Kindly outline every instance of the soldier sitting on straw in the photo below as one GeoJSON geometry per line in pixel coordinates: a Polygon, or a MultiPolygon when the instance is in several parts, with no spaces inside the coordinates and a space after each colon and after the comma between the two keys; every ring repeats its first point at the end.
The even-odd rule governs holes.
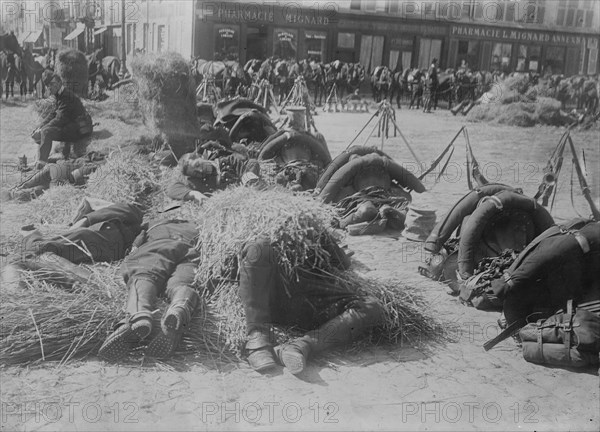
{"type": "MultiPolygon", "coordinates": [[[[245,309],[248,339],[245,346],[252,369],[262,372],[272,369],[279,362],[295,375],[303,371],[309,356],[354,341],[368,329],[382,323],[384,318],[384,309],[378,300],[351,292],[335,284],[334,277],[319,270],[318,266],[301,269],[297,280],[285,281],[276,251],[268,240],[261,238],[243,248],[240,270],[239,294],[245,309]],[[308,331],[304,336],[273,348],[270,338],[273,324],[292,326],[308,331]]],[[[338,268],[347,269],[350,264],[349,258],[333,239],[320,239],[338,268]]]]}
{"type": "Polygon", "coordinates": [[[171,303],[161,322],[161,331],[150,343],[146,350],[146,355],[157,358],[169,357],[175,350],[200,301],[199,295],[193,288],[197,253],[194,247],[198,234],[196,223],[176,220],[160,220],[148,222],[133,244],[134,249],[122,264],[121,272],[129,290],[128,300],[126,304],[127,318],[117,324],[115,331],[109,336],[99,350],[99,356],[108,361],[116,361],[125,356],[133,345],[140,342],[151,334],[156,301],[159,295],[166,294],[171,303]]]}
{"type": "Polygon", "coordinates": [[[52,187],[64,184],[72,184],[77,186],[84,185],[89,175],[98,169],[99,163],[90,161],[94,158],[92,157],[86,159],[82,158],[72,161],[68,161],[60,160],[55,163],[51,163],[45,166],[25,181],[13,189],[2,193],[2,200],[8,200],[13,199],[20,202],[29,201],[38,197],[43,194],[46,190],[52,187]]]}
{"type": "Polygon", "coordinates": [[[79,209],[73,225],[65,233],[46,239],[32,224],[23,228],[24,237],[21,251],[17,251],[18,254],[10,259],[12,265],[7,274],[19,281],[19,270],[43,270],[58,277],[66,283],[85,282],[89,275],[85,270],[73,264],[116,261],[124,258],[131,244],[141,229],[142,213],[137,207],[129,204],[113,204],[101,200],[85,199],[79,209]]]}
{"type": "Polygon", "coordinates": [[[43,83],[49,88],[50,92],[55,98],[54,109],[44,118],[40,124],[32,134],[32,137],[39,146],[38,155],[37,169],[41,169],[47,162],[51,151],[53,141],[73,142],[91,134],[92,130],[91,118],[87,113],[79,97],[72,91],[64,86],[60,77],[52,72],[48,70],[43,73],[43,83]]]}
{"type": "Polygon", "coordinates": [[[167,187],[166,193],[169,198],[176,200],[193,200],[200,203],[208,198],[206,194],[219,189],[223,189],[229,185],[241,183],[246,184],[259,180],[260,166],[255,160],[249,159],[245,147],[241,145],[234,145],[232,153],[215,141],[210,141],[202,146],[210,160],[195,152],[183,155],[179,162],[179,166],[181,170],[181,175],[167,187]]]}

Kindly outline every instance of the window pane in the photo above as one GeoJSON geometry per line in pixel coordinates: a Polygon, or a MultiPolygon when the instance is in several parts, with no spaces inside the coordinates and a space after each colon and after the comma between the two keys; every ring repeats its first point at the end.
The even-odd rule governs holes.
{"type": "Polygon", "coordinates": [[[564,9],[559,9],[557,15],[556,25],[562,26],[563,25],[564,25],[565,20],[565,16],[566,10],[564,9]]]}
{"type": "Polygon", "coordinates": [[[353,33],[338,33],[338,47],[341,48],[346,48],[353,49],[355,46],[355,34],[353,33]]]}
{"type": "Polygon", "coordinates": [[[505,20],[509,22],[513,22],[515,19],[515,4],[510,4],[508,5],[507,6],[505,20]]]}
{"type": "Polygon", "coordinates": [[[278,57],[282,59],[297,59],[297,31],[290,29],[275,29],[274,34],[273,43],[274,41],[273,55],[278,57]]]}
{"type": "Polygon", "coordinates": [[[216,32],[215,37],[214,58],[217,59],[239,61],[239,27],[234,25],[228,26],[215,25],[216,32]]]}
{"type": "Polygon", "coordinates": [[[579,8],[576,12],[575,26],[578,27],[583,27],[584,21],[584,10],[580,9],[579,8]]]}
{"type": "Polygon", "coordinates": [[[305,36],[305,42],[307,49],[307,58],[313,59],[318,62],[323,61],[326,57],[325,51],[326,43],[326,33],[322,32],[310,31],[306,31],[305,36]]]}
{"type": "Polygon", "coordinates": [[[585,27],[592,27],[593,17],[593,10],[590,10],[586,12],[585,19],[585,27]]]}
{"type": "Polygon", "coordinates": [[[566,48],[562,47],[551,46],[546,48],[546,61],[544,71],[545,74],[559,74],[564,72],[564,67],[565,49],[566,48]]]}
{"type": "Polygon", "coordinates": [[[574,26],[575,9],[568,9],[567,14],[566,26],[570,27],[574,26]]]}
{"type": "Polygon", "coordinates": [[[360,8],[361,0],[351,0],[350,5],[350,9],[355,10],[360,10],[360,8]]]}

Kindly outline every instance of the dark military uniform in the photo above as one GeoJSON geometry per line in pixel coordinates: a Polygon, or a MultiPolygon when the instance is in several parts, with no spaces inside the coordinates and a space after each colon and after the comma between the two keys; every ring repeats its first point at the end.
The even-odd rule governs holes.
{"type": "Polygon", "coordinates": [[[52,148],[52,141],[60,141],[71,142],[82,138],[77,120],[87,113],[78,96],[68,88],[62,86],[55,95],[55,107],[53,112],[43,120],[38,129],[40,133],[39,138],[36,142],[40,145],[38,156],[38,162],[47,162],[52,148]]]}
{"type": "Polygon", "coordinates": [[[76,229],[65,233],[61,236],[45,239],[39,232],[35,232],[25,238],[23,242],[23,251],[25,256],[38,255],[49,252],[53,253],[76,264],[96,262],[110,262],[123,259],[136,236],[140,230],[143,215],[137,207],[127,204],[116,204],[94,211],[83,216],[88,219],[89,227],[76,229]],[[90,255],[86,253],[80,244],[84,245],[90,255]]]}

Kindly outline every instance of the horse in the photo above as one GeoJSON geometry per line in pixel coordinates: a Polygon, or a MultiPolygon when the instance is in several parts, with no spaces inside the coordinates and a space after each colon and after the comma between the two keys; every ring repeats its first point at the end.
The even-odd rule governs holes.
{"type": "Polygon", "coordinates": [[[394,96],[396,96],[396,102],[399,109],[401,106],[401,98],[405,95],[411,95],[411,87],[408,81],[408,77],[412,70],[411,68],[407,68],[404,70],[399,70],[392,74],[392,81],[390,89],[390,102],[394,101],[393,100],[394,96]]]}
{"type": "Polygon", "coordinates": [[[390,89],[392,82],[392,75],[390,69],[386,66],[377,66],[374,70],[371,79],[371,86],[373,98],[377,103],[383,100],[387,99],[390,89]]]}
{"type": "Polygon", "coordinates": [[[46,69],[45,65],[47,59],[43,56],[34,56],[27,48],[23,53],[23,63],[24,77],[27,81],[27,85],[30,95],[33,96],[34,90],[38,98],[45,96],[45,86],[42,80],[43,73],[46,69]],[[41,89],[37,88],[41,85],[41,89]]]}
{"type": "Polygon", "coordinates": [[[438,73],[438,84],[436,88],[435,93],[429,95],[432,99],[432,107],[436,110],[439,99],[445,99],[448,103],[448,109],[452,109],[453,98],[453,94],[455,91],[455,77],[453,71],[446,71],[444,72],[438,73]]]}
{"type": "Polygon", "coordinates": [[[224,61],[225,69],[223,72],[223,95],[226,97],[232,97],[238,95],[243,95],[240,93],[245,93],[245,74],[239,63],[235,61],[224,61]]]}
{"type": "Polygon", "coordinates": [[[303,62],[302,73],[310,94],[312,91],[314,103],[319,106],[322,104],[325,91],[325,75],[323,65],[314,61],[309,62],[307,58],[303,62]]]}
{"type": "Polygon", "coordinates": [[[109,90],[112,90],[113,86],[120,80],[119,73],[121,65],[120,61],[117,57],[111,56],[105,56],[100,62],[100,74],[104,82],[109,90]]]}
{"type": "Polygon", "coordinates": [[[365,70],[363,65],[359,63],[348,63],[347,67],[346,86],[349,93],[353,93],[357,90],[359,90],[365,78],[365,70]]]}
{"type": "Polygon", "coordinates": [[[283,102],[290,92],[293,86],[294,79],[291,74],[292,63],[285,60],[280,60],[275,64],[274,71],[274,87],[278,89],[278,93],[279,105],[283,102]]]}
{"type": "Polygon", "coordinates": [[[419,109],[422,102],[425,84],[425,72],[417,68],[416,68],[407,73],[407,83],[409,87],[411,95],[411,100],[409,106],[410,110],[416,102],[416,109],[419,109]]]}

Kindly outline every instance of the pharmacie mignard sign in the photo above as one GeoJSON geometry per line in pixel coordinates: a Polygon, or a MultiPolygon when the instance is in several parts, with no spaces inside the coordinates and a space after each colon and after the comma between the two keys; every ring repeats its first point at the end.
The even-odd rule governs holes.
{"type": "Polygon", "coordinates": [[[493,28],[487,27],[457,26],[452,26],[451,32],[451,36],[458,37],[470,37],[496,39],[505,41],[524,42],[533,42],[557,44],[570,45],[580,45],[588,39],[584,36],[576,35],[570,35],[552,32],[514,29],[493,28]]]}
{"type": "Polygon", "coordinates": [[[255,2],[241,3],[198,2],[197,14],[198,18],[204,19],[209,17],[224,22],[237,22],[254,23],[258,22],[267,23],[284,23],[310,25],[329,25],[330,21],[325,10],[319,9],[302,8],[300,3],[291,3],[287,6],[282,8],[276,8],[272,5],[255,2]]]}

